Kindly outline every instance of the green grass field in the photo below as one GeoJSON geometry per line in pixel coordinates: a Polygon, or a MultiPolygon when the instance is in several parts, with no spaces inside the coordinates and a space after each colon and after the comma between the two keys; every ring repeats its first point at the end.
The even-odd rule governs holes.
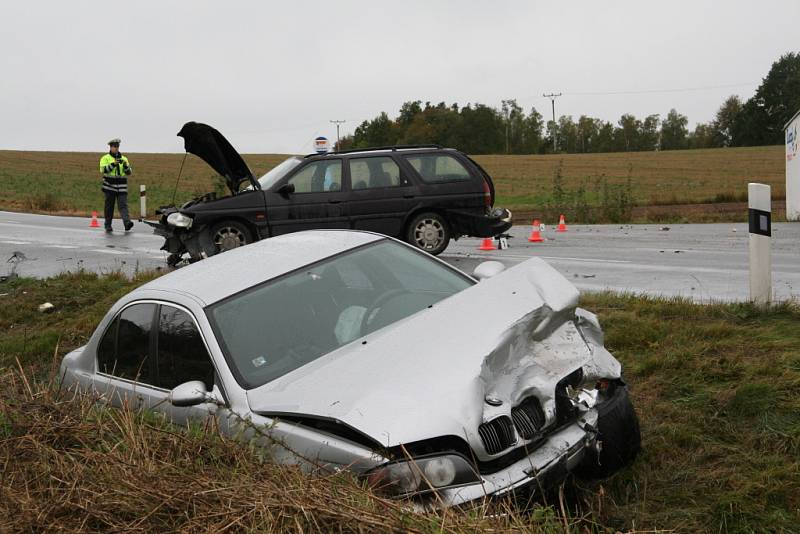
{"type": "MultiPolygon", "coordinates": [[[[531,215],[566,212],[571,222],[604,222],[617,218],[631,220],[745,220],[745,209],[721,210],[714,206],[746,200],[746,184],[751,181],[765,182],[773,187],[773,198],[782,199],[785,195],[784,157],[782,146],[626,153],[525,156],[489,155],[474,158],[495,178],[498,205],[510,208],[524,220],[531,215]],[[696,209],[669,205],[712,204],[696,209]],[[560,196],[553,181],[560,174],[560,196]]],[[[0,209],[81,215],[85,216],[103,207],[97,163],[101,154],[78,153],[0,151],[0,209]]],[[[147,184],[149,209],[171,202],[183,154],[129,154],[135,173],[130,179],[131,191],[135,195],[141,183],[147,184]]],[[[211,191],[217,187],[213,172],[199,158],[188,156],[176,197],[176,201],[187,200],[191,195],[211,191]]],[[[243,156],[256,175],[262,174],[284,159],[285,155],[248,155],[243,156]]],[[[134,213],[139,211],[134,202],[134,213]]]]}
{"type": "Polygon", "coordinates": [[[180,433],[151,415],[101,409],[63,392],[51,379],[63,354],[85,342],[96,324],[114,300],[153,276],[146,274],[133,279],[77,273],[44,280],[21,279],[0,285],[0,463],[0,531],[116,531],[133,528],[145,531],[218,531],[224,527],[250,531],[358,532],[369,531],[470,532],[477,530],[528,532],[599,532],[663,530],[685,532],[796,532],[800,523],[800,368],[800,309],[790,304],[761,310],[746,304],[704,305],[609,294],[583,295],[581,305],[598,313],[606,332],[606,345],[622,362],[642,424],[643,452],[632,467],[601,483],[567,482],[563,496],[523,511],[506,502],[468,511],[414,514],[359,487],[350,476],[310,478],[288,469],[261,463],[256,453],[195,426],[180,433]],[[55,313],[41,314],[35,308],[45,300],[55,304],[55,313]]]}

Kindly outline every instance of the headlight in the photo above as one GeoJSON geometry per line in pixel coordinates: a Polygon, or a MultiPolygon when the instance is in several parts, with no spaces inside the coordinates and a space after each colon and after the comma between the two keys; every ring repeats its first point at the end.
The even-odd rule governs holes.
{"type": "Polygon", "coordinates": [[[191,227],[193,220],[189,217],[178,212],[170,214],[167,218],[167,223],[172,226],[179,227],[187,228],[191,227]]]}
{"type": "Polygon", "coordinates": [[[371,486],[397,496],[426,493],[434,490],[480,482],[480,478],[471,465],[463,456],[453,454],[438,456],[431,456],[387,463],[375,469],[368,474],[368,481],[371,486]]]}

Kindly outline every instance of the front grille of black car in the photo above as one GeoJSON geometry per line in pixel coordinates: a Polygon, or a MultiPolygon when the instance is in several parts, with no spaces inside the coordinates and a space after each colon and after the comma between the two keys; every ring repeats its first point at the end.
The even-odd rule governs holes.
{"type": "Polygon", "coordinates": [[[485,449],[488,454],[496,454],[508,448],[516,443],[516,436],[512,420],[506,416],[501,416],[486,423],[480,425],[478,431],[485,449]]]}
{"type": "Polygon", "coordinates": [[[536,437],[541,431],[546,421],[544,412],[539,401],[536,397],[532,396],[525,399],[519,406],[512,408],[511,415],[516,430],[523,439],[530,440],[536,437]]]}

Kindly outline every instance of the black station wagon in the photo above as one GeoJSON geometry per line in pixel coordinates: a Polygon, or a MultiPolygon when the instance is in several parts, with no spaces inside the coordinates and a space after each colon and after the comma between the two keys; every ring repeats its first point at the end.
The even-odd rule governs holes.
{"type": "Polygon", "coordinates": [[[460,151],[435,145],[411,145],[349,150],[290,157],[257,180],[240,155],[218,131],[207,125],[189,121],[177,135],[184,138],[186,151],[200,157],[225,179],[232,195],[220,197],[211,192],[179,206],[162,206],[157,212],[161,217],[158,223],[148,222],[166,241],[162,249],[171,253],[168,262],[175,265],[187,254],[192,261],[269,237],[309,229],[352,229],[372,231],[402,239],[434,255],[444,251],[450,240],[463,236],[494,237],[508,230],[513,223],[509,210],[494,208],[494,186],[491,178],[479,164],[460,151]]]}

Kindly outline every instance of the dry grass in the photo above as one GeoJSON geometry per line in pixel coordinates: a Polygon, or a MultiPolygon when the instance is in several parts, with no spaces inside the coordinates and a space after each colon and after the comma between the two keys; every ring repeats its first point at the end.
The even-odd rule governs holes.
{"type": "Polygon", "coordinates": [[[346,473],[310,476],[294,468],[261,461],[259,455],[238,443],[228,442],[211,428],[192,427],[180,431],[154,416],[139,412],[103,408],[88,398],[71,395],[51,383],[34,383],[22,373],[7,369],[1,377],[0,411],[3,415],[0,454],[4,470],[0,490],[0,530],[4,532],[57,531],[86,532],[388,532],[463,532],[477,529],[512,532],[551,532],[563,525],[552,511],[543,515],[539,525],[502,504],[477,508],[466,514],[455,510],[426,513],[411,512],[402,502],[384,499],[363,488],[355,478],[346,473]]]}
{"type": "Polygon", "coordinates": [[[515,209],[525,209],[546,202],[551,193],[553,177],[557,168],[561,165],[565,189],[574,190],[584,181],[590,188],[596,180],[606,178],[609,183],[622,184],[631,178],[634,201],[638,205],[681,204],[742,200],[742,194],[746,194],[747,182],[754,181],[766,183],[773,187],[773,198],[785,198],[784,148],[780,146],[649,152],[593,154],[574,154],[538,156],[489,155],[474,158],[494,177],[500,203],[515,209]]]}
{"type": "MultiPolygon", "coordinates": [[[[630,177],[632,202],[639,206],[711,203],[742,201],[749,180],[771,184],[775,200],[785,196],[784,158],[782,146],[759,147],[656,152],[527,156],[488,155],[475,157],[495,179],[498,197],[496,203],[526,215],[541,210],[552,198],[554,173],[561,166],[564,190],[575,192],[582,184],[587,191],[586,201],[592,206],[600,206],[599,183],[624,184],[630,177]]],[[[75,153],[0,151],[0,182],[3,186],[0,209],[80,215],[88,215],[102,206],[97,165],[100,153],[75,153]],[[39,191],[42,182],[57,192],[50,197],[39,191]]],[[[147,184],[150,209],[170,202],[183,154],[128,154],[136,172],[129,181],[134,201],[140,183],[147,184]]],[[[178,201],[216,189],[214,174],[199,158],[189,155],[177,194],[178,201]]],[[[262,174],[284,159],[285,155],[248,155],[243,156],[257,176],[262,174]]],[[[680,220],[673,210],[662,209],[633,216],[638,220],[680,220]]],[[[707,219],[709,210],[686,210],[685,222],[707,219]]],[[[740,220],[744,211],[715,214],[713,220],[740,220]]],[[[138,213],[137,203],[132,201],[133,212],[138,213]]]]}

